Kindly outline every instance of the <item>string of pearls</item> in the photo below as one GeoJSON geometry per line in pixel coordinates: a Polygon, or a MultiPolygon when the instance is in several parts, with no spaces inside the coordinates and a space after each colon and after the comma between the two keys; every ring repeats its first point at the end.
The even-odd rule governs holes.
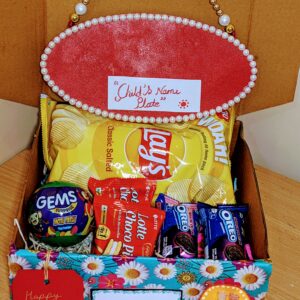
{"type": "MultiPolygon", "coordinates": [[[[225,31],[229,34],[234,35],[235,33],[235,29],[234,25],[230,23],[231,20],[229,15],[225,14],[224,14],[223,10],[221,10],[220,6],[217,2],[217,0],[209,0],[210,5],[212,6],[216,13],[219,18],[219,24],[224,27],[225,27],[225,31]]],[[[90,1],[91,0],[82,0],[82,2],[75,5],[75,12],[71,14],[70,19],[68,26],[71,27],[80,21],[80,16],[85,15],[87,12],[87,7],[90,1]]]]}
{"type": "MultiPolygon", "coordinates": [[[[235,29],[234,25],[230,23],[231,20],[229,15],[225,14],[224,14],[223,10],[221,10],[220,6],[217,2],[217,0],[209,0],[210,5],[212,6],[216,13],[219,18],[219,21],[218,19],[220,25],[225,27],[225,31],[230,34],[234,35],[235,31],[235,29]]],[[[87,12],[87,7],[90,1],[91,0],[82,0],[82,2],[75,5],[75,12],[70,16],[69,27],[71,27],[80,21],[80,16],[85,15],[87,12]]]]}
{"type": "Polygon", "coordinates": [[[75,12],[70,15],[69,27],[71,27],[80,21],[80,16],[82,16],[86,14],[87,12],[88,7],[87,7],[90,1],[91,0],[82,0],[82,2],[75,5],[75,12]]]}
{"type": "Polygon", "coordinates": [[[209,2],[219,18],[219,24],[224,27],[225,27],[225,31],[229,34],[234,35],[235,33],[235,29],[234,25],[230,23],[231,21],[230,16],[226,14],[224,14],[223,10],[221,10],[220,6],[217,2],[217,0],[209,0],[209,2]]]}

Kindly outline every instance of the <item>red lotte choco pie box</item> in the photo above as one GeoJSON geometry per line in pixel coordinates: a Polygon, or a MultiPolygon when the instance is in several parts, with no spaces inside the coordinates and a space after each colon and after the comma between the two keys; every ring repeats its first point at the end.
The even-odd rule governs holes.
{"type": "Polygon", "coordinates": [[[111,255],[134,256],[152,256],[155,246],[156,240],[165,216],[164,212],[154,208],[147,207],[144,205],[138,205],[135,203],[127,203],[122,201],[106,199],[96,195],[94,199],[95,215],[97,228],[95,238],[95,254],[111,255]]]}

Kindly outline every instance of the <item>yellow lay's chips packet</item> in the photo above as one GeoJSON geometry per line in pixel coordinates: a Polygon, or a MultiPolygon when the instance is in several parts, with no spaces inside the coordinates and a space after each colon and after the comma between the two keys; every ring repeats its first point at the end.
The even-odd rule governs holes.
{"type": "Polygon", "coordinates": [[[64,104],[58,104],[48,98],[41,98],[41,107],[44,157],[50,172],[49,181],[63,181],[72,182],[87,190],[87,184],[90,177],[101,179],[112,178],[137,178],[142,177],[157,181],[156,195],[164,193],[182,202],[204,202],[211,205],[222,204],[235,204],[230,169],[229,146],[234,120],[234,110],[222,114],[183,124],[176,124],[158,125],[130,123],[113,120],[96,116],[72,106],[64,104]]]}

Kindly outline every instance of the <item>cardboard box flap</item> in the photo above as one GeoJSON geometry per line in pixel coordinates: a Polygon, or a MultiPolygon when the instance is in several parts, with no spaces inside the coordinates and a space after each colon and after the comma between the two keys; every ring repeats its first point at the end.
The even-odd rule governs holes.
{"type": "Polygon", "coordinates": [[[249,238],[252,243],[251,245],[254,257],[259,258],[269,258],[268,247],[268,242],[267,229],[257,181],[253,162],[249,148],[243,137],[243,124],[238,120],[235,125],[235,130],[239,129],[233,136],[235,139],[235,149],[232,156],[232,175],[238,179],[238,189],[236,193],[236,197],[240,203],[247,204],[249,205],[248,223],[248,230],[249,238]]]}
{"type": "Polygon", "coordinates": [[[294,97],[298,74],[300,61],[299,49],[300,45],[299,22],[300,6],[295,4],[290,0],[277,0],[273,1],[253,1],[253,6],[247,46],[255,54],[259,70],[257,84],[247,100],[241,104],[239,114],[243,114],[282,104],[293,101],[294,97]]]}
{"type": "MultiPolygon", "coordinates": [[[[259,79],[255,88],[248,98],[240,105],[239,113],[246,113],[289,102],[293,100],[298,71],[299,58],[298,51],[300,44],[300,39],[297,35],[298,16],[300,12],[300,7],[293,5],[291,1],[275,0],[270,3],[258,1],[242,1],[234,0],[229,2],[220,3],[222,9],[230,15],[233,23],[236,27],[238,38],[249,47],[252,52],[257,55],[256,59],[259,67],[259,79]]],[[[39,71],[39,61],[42,50],[49,40],[65,29],[69,16],[73,12],[75,2],[70,0],[48,0],[42,1],[7,2],[0,5],[5,17],[2,21],[0,27],[3,34],[0,61],[1,65],[0,76],[1,81],[0,92],[0,97],[22,103],[38,106],[39,101],[38,96],[42,89],[42,81],[39,71]]],[[[133,0],[93,1],[89,5],[88,13],[82,20],[90,19],[94,17],[132,12],[149,12],[183,16],[217,26],[217,18],[208,2],[196,0],[165,0],[137,1],[133,0]]]]}
{"type": "Polygon", "coordinates": [[[42,86],[42,79],[40,75],[39,62],[41,52],[45,44],[44,19],[44,1],[39,1],[27,0],[25,1],[1,1],[0,4],[1,15],[0,30],[1,35],[0,44],[0,98],[31,105],[37,106],[39,102],[39,96],[42,86]]]}

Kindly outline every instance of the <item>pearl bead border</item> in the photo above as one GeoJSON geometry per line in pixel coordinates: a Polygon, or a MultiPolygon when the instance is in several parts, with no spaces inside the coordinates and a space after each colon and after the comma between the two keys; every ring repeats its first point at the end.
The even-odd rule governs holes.
{"type": "Polygon", "coordinates": [[[251,91],[255,84],[257,77],[258,70],[254,58],[244,44],[243,44],[237,39],[220,29],[194,20],[164,14],[131,13],[125,14],[102,17],[92,19],[69,28],[62,32],[51,41],[48,44],[41,56],[40,66],[43,78],[51,89],[65,101],[72,105],[99,116],[107,118],[125,121],[141,123],[150,123],[165,124],[192,120],[203,117],[211,116],[228,109],[243,100],[251,91]],[[153,117],[129,116],[111,112],[90,106],[76,99],[72,98],[53,81],[48,73],[47,62],[49,56],[56,45],[60,43],[60,41],[80,31],[94,26],[101,25],[106,23],[130,20],[141,20],[169,22],[197,28],[198,30],[202,30],[210,34],[215,35],[221,39],[226,40],[241,51],[248,61],[251,69],[251,74],[248,85],[244,87],[242,91],[232,99],[213,109],[206,111],[168,117],[153,117]]]}

